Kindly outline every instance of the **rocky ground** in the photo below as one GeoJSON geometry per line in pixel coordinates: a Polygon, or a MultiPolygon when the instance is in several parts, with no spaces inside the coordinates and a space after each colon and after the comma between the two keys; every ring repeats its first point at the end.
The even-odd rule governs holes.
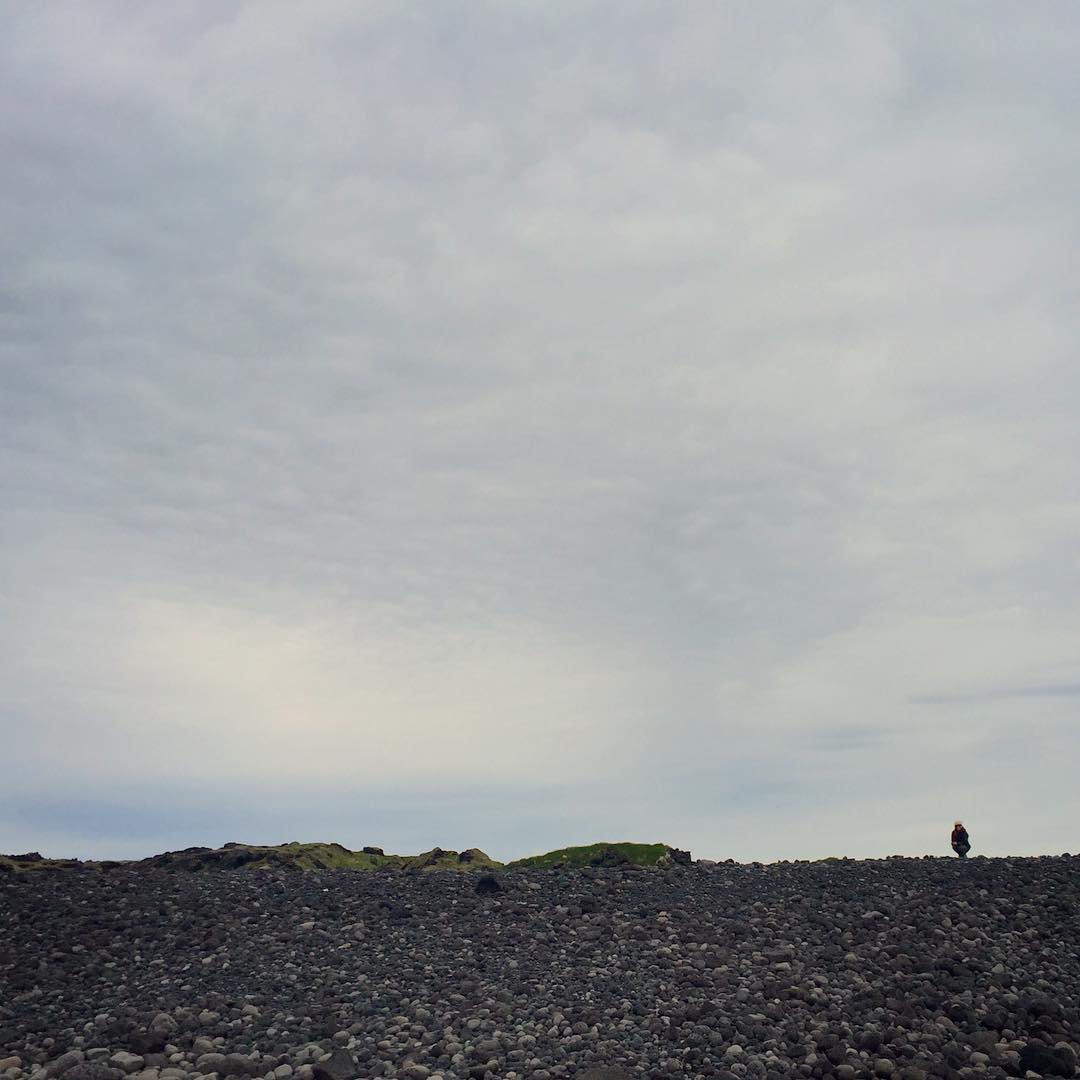
{"type": "Polygon", "coordinates": [[[198,874],[151,868],[76,869],[0,875],[0,1080],[188,1080],[197,1076],[324,1080],[395,1075],[408,1078],[569,1077],[879,1078],[1073,1076],[1080,1036],[1079,857],[1034,859],[945,859],[507,872],[488,878],[452,873],[223,871],[198,874]]]}

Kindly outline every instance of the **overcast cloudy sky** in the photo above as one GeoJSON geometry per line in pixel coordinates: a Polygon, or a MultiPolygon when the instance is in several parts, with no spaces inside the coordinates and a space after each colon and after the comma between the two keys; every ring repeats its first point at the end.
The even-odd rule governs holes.
{"type": "Polygon", "coordinates": [[[944,852],[953,817],[967,820],[977,853],[1078,850],[1080,710],[1080,9],[1073,3],[309,3],[126,3],[5,5],[0,30],[0,850],[128,857],[195,843],[324,839],[403,851],[477,845],[502,858],[594,839],[666,840],[708,857],[741,859],[944,852]]]}

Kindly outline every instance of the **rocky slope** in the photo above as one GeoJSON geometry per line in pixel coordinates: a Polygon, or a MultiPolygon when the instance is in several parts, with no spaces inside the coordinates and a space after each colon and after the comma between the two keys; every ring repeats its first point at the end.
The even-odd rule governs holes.
{"type": "MultiPolygon", "coordinates": [[[[337,843],[291,843],[268,846],[230,842],[219,848],[192,847],[160,854],[139,861],[139,865],[185,871],[244,869],[325,870],[329,869],[418,871],[453,870],[471,871],[499,869],[504,866],[477,848],[455,851],[438,848],[413,856],[386,854],[381,847],[371,846],[353,851],[337,843]]],[[[568,848],[518,860],[508,865],[512,867],[556,868],[561,867],[640,865],[651,866],[674,862],[689,863],[690,854],[663,844],[619,843],[599,843],[568,848]]],[[[0,855],[0,873],[83,867],[113,870],[125,864],[113,861],[81,863],[72,859],[46,859],[37,851],[19,855],[0,855]]]]}
{"type": "Polygon", "coordinates": [[[503,866],[476,847],[459,852],[439,848],[414,856],[387,854],[379,847],[366,847],[356,852],[336,843],[291,843],[269,846],[230,842],[220,848],[194,847],[162,853],[136,862],[90,861],[84,863],[71,859],[47,859],[37,852],[14,855],[0,855],[0,873],[82,868],[98,870],[114,870],[126,866],[134,866],[192,872],[241,869],[271,869],[300,871],[333,869],[425,871],[434,870],[455,870],[470,871],[495,869],[503,866]]]}
{"type": "Polygon", "coordinates": [[[142,866],[193,871],[243,868],[252,869],[317,870],[335,869],[427,871],[444,870],[477,871],[497,868],[502,865],[475,847],[459,852],[436,848],[416,856],[387,855],[381,848],[373,846],[354,851],[336,843],[293,843],[271,846],[229,843],[218,849],[192,848],[157,855],[142,861],[142,866]]]}
{"type": "Polygon", "coordinates": [[[342,1080],[358,1077],[530,1078],[617,1076],[779,1080],[783,1078],[997,1080],[1010,1075],[1073,1076],[1080,1034],[1078,920],[1080,858],[892,860],[836,863],[510,871],[496,875],[359,873],[344,871],[179,874],[157,864],[0,875],[0,1076],[5,1080],[185,1080],[192,1077],[342,1080]]]}
{"type": "Polygon", "coordinates": [[[631,864],[642,866],[670,865],[674,863],[689,865],[691,861],[690,853],[662,844],[646,844],[629,842],[601,843],[566,848],[516,860],[506,865],[512,869],[548,869],[592,867],[616,867],[631,864]]]}

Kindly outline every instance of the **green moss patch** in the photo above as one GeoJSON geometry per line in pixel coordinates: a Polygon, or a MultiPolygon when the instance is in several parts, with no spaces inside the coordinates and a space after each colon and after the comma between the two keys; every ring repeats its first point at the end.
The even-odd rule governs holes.
{"type": "Polygon", "coordinates": [[[613,865],[620,861],[641,866],[655,866],[673,850],[667,844],[648,844],[628,842],[616,842],[570,847],[513,861],[508,864],[508,868],[579,868],[588,866],[613,865]]]}

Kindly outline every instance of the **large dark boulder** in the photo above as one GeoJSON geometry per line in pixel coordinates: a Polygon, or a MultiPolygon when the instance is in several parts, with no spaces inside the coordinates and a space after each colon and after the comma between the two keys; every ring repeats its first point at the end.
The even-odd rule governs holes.
{"type": "Polygon", "coordinates": [[[480,895],[492,895],[497,894],[503,891],[503,886],[494,875],[486,874],[478,878],[475,885],[475,891],[480,895]]]}
{"type": "Polygon", "coordinates": [[[262,853],[248,848],[232,848],[217,854],[217,864],[228,869],[236,869],[262,858],[262,853]]]}
{"type": "Polygon", "coordinates": [[[225,1054],[223,1074],[241,1077],[249,1077],[257,1075],[259,1071],[258,1064],[246,1055],[238,1053],[225,1054]]]}
{"type": "Polygon", "coordinates": [[[590,865],[594,867],[603,868],[615,868],[628,865],[632,862],[627,855],[621,851],[613,848],[606,848],[590,859],[590,865]]]}
{"type": "Polygon", "coordinates": [[[161,1031],[148,1030],[134,1032],[128,1039],[128,1047],[134,1054],[144,1055],[158,1053],[164,1050],[168,1040],[166,1033],[161,1031]]]}
{"type": "Polygon", "coordinates": [[[81,1050],[72,1050],[63,1054],[46,1065],[45,1069],[47,1077],[52,1078],[61,1077],[73,1067],[83,1062],[85,1057],[81,1050]]]}
{"type": "Polygon", "coordinates": [[[121,1080],[126,1075],[119,1069],[113,1068],[100,1061],[84,1062],[75,1066],[64,1073],[64,1080],[121,1080]]]}
{"type": "Polygon", "coordinates": [[[413,913],[411,909],[404,905],[394,901],[384,899],[379,902],[377,909],[386,919],[396,921],[413,918],[413,913]]]}
{"type": "Polygon", "coordinates": [[[1020,1052],[1020,1066],[1025,1071],[1033,1071],[1045,1076],[1064,1077],[1070,1078],[1074,1076],[1077,1062],[1076,1054],[1069,1047],[1054,1047],[1041,1043],[1032,1041],[1027,1043],[1020,1052]]]}
{"type": "Polygon", "coordinates": [[[313,1070],[314,1080],[354,1080],[358,1074],[358,1069],[354,1056],[344,1047],[336,1045],[329,1060],[320,1063],[314,1066],[313,1070]]]}

